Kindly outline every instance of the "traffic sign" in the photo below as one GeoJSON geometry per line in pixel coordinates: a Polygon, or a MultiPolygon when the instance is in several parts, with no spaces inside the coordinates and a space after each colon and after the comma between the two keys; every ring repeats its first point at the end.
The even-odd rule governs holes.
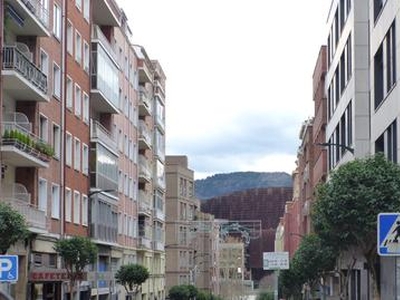
{"type": "Polygon", "coordinates": [[[380,256],[400,256],[400,213],[379,213],[377,221],[377,251],[380,256]]]}
{"type": "Polygon", "coordinates": [[[287,252],[264,252],[263,255],[263,269],[266,270],[280,270],[289,269],[289,253],[287,252]]]}
{"type": "Polygon", "coordinates": [[[0,255],[0,282],[4,282],[17,281],[18,279],[18,256],[16,255],[0,255]]]}

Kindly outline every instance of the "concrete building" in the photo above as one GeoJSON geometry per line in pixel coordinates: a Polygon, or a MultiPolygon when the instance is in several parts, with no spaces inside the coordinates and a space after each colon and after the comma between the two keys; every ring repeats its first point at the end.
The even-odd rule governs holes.
{"type": "Polygon", "coordinates": [[[188,158],[185,156],[166,156],[166,180],[167,184],[166,207],[166,229],[165,242],[166,264],[165,269],[166,283],[166,293],[172,286],[184,284],[193,284],[193,276],[196,272],[195,265],[196,254],[195,241],[195,225],[200,205],[199,200],[194,197],[194,173],[188,166],[188,158]]]}
{"type": "Polygon", "coordinates": [[[96,263],[88,268],[86,280],[80,284],[80,296],[86,299],[114,299],[125,296],[124,289],[114,282],[115,271],[123,264],[134,262],[146,265],[151,275],[141,289],[141,299],[164,299],[165,169],[165,75],[158,61],[149,59],[143,46],[134,45],[127,17],[114,0],[58,0],[20,1],[6,0],[1,8],[3,41],[2,79],[0,88],[2,145],[0,158],[2,166],[1,199],[9,203],[26,217],[32,239],[28,244],[16,244],[8,253],[19,255],[19,281],[8,286],[10,293],[17,299],[59,299],[69,290],[62,263],[53,247],[56,240],[78,235],[91,237],[99,251],[96,263]]]}

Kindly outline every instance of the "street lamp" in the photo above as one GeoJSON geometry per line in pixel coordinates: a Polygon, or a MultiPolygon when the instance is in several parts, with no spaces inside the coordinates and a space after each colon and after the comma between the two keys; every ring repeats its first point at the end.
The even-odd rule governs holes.
{"type": "Polygon", "coordinates": [[[343,144],[333,143],[323,142],[325,143],[315,143],[315,145],[327,147],[325,146],[334,146],[343,148],[347,150],[351,153],[354,154],[354,148],[348,146],[343,144]]]}

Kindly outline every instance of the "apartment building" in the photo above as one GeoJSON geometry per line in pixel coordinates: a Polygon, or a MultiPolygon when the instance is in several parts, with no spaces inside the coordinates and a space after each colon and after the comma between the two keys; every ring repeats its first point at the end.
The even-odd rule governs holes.
{"type": "Polygon", "coordinates": [[[19,255],[19,281],[8,286],[9,292],[17,299],[60,299],[69,289],[62,261],[54,250],[54,241],[76,235],[92,237],[99,251],[96,263],[87,269],[87,278],[79,285],[80,297],[96,299],[113,299],[124,295],[124,290],[114,282],[115,271],[123,264],[135,262],[148,266],[151,276],[142,290],[142,299],[164,299],[164,261],[165,143],[165,75],[159,62],[148,57],[143,47],[133,45],[127,17],[113,0],[39,0],[6,0],[2,9],[3,44],[2,79],[0,88],[2,145],[1,150],[2,175],[1,180],[1,200],[7,202],[25,216],[31,235],[29,243],[16,244],[8,253],[19,255]]]}
{"type": "Polygon", "coordinates": [[[188,158],[185,156],[166,156],[166,181],[167,185],[166,206],[166,228],[165,243],[166,263],[165,267],[166,283],[166,293],[173,286],[183,284],[193,284],[193,271],[196,252],[194,245],[196,224],[196,216],[199,210],[200,205],[199,200],[194,197],[194,173],[188,166],[188,158]]]}
{"type": "MultiPolygon", "coordinates": [[[[399,60],[399,47],[398,42],[400,39],[399,32],[400,10],[400,2],[389,0],[385,1],[368,1],[370,9],[369,14],[370,25],[369,30],[370,46],[369,50],[370,64],[371,68],[369,73],[371,92],[370,91],[371,123],[371,148],[373,153],[380,152],[384,152],[387,158],[394,162],[399,163],[399,147],[398,143],[399,137],[398,128],[399,124],[398,120],[400,116],[400,109],[398,105],[399,99],[399,88],[396,84],[398,80],[399,60]]],[[[399,263],[396,258],[388,257],[381,257],[381,278],[382,286],[386,287],[381,289],[381,295],[382,299],[395,299],[400,292],[400,284],[394,279],[399,277],[399,263]]]]}

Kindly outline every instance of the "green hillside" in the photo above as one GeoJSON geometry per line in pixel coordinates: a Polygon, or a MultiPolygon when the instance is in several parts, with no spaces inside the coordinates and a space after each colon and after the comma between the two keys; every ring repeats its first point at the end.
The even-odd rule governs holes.
{"type": "Polygon", "coordinates": [[[292,178],[289,174],[282,172],[235,172],[231,173],[217,174],[206,178],[195,181],[195,193],[197,198],[203,200],[239,191],[256,188],[277,187],[288,187],[292,186],[292,178]]]}

